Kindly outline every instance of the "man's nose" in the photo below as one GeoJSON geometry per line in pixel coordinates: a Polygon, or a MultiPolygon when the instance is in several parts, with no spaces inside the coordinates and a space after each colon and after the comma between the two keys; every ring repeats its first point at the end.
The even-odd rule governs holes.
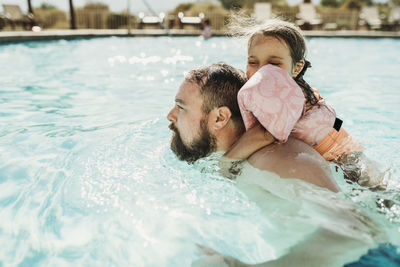
{"type": "Polygon", "coordinates": [[[176,122],[176,104],[170,111],[167,116],[167,119],[171,122],[176,122]]]}

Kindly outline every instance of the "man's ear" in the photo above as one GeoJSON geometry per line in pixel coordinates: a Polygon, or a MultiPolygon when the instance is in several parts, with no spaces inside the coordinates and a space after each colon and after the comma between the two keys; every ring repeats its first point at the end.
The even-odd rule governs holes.
{"type": "Polygon", "coordinates": [[[224,106],[217,108],[212,111],[212,119],[211,124],[212,122],[211,128],[216,131],[220,130],[226,126],[230,120],[232,114],[229,108],[225,106],[224,106]]]}
{"type": "Polygon", "coordinates": [[[301,61],[296,62],[293,74],[293,76],[292,74],[293,78],[296,78],[299,73],[300,73],[303,68],[305,64],[305,63],[304,59],[299,60],[301,61]]]}

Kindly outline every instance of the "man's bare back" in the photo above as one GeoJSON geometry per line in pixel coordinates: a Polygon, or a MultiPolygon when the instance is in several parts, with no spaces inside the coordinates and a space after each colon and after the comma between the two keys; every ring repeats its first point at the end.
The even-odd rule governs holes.
{"type": "Polygon", "coordinates": [[[293,138],[289,138],[288,142],[284,144],[277,144],[269,145],[257,151],[248,158],[248,162],[253,166],[261,170],[269,171],[277,174],[282,178],[297,178],[321,187],[327,188],[334,192],[338,192],[339,188],[335,182],[328,164],[312,147],[297,139],[293,138]]]}

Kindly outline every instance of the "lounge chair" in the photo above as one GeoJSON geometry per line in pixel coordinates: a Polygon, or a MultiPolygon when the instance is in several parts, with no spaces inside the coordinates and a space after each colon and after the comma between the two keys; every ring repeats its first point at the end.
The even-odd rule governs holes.
{"type": "Polygon", "coordinates": [[[189,26],[194,27],[200,29],[202,28],[202,22],[204,18],[204,14],[202,13],[200,13],[198,17],[186,16],[185,17],[183,12],[179,12],[178,14],[179,22],[179,27],[182,29],[186,27],[184,26],[189,26]]]}
{"type": "Polygon", "coordinates": [[[153,28],[164,28],[163,26],[165,15],[164,13],[160,13],[159,16],[147,16],[142,12],[140,13],[139,14],[139,29],[142,29],[150,27],[153,28]]]}
{"type": "Polygon", "coordinates": [[[254,17],[256,21],[260,23],[272,18],[271,3],[255,3],[254,8],[254,17]]]}
{"type": "Polygon", "coordinates": [[[400,6],[394,6],[391,10],[389,14],[388,22],[390,26],[390,30],[396,31],[400,30],[400,6]]]}
{"type": "Polygon", "coordinates": [[[376,30],[380,29],[382,24],[381,20],[379,16],[379,12],[377,7],[371,7],[365,6],[367,7],[362,7],[360,14],[360,19],[359,26],[365,26],[370,30],[376,30]]]}
{"type": "Polygon", "coordinates": [[[320,28],[323,24],[319,14],[316,11],[315,6],[311,3],[301,3],[299,6],[299,12],[297,15],[298,20],[296,22],[297,25],[304,30],[310,30],[318,28],[320,28]]]}
{"type": "Polygon", "coordinates": [[[30,13],[26,15],[24,14],[18,5],[13,5],[3,4],[4,15],[5,21],[6,24],[10,24],[13,30],[15,29],[16,25],[21,25],[25,30],[29,30],[36,24],[34,19],[33,14],[30,13]]]}

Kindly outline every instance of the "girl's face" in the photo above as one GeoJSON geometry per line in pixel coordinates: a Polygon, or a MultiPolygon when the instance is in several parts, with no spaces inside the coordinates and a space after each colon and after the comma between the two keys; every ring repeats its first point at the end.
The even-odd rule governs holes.
{"type": "Polygon", "coordinates": [[[288,45],[282,40],[272,36],[266,36],[258,35],[254,37],[254,38],[248,52],[248,59],[247,63],[246,72],[247,78],[249,78],[261,67],[265,65],[270,64],[275,65],[285,70],[293,77],[297,76],[298,72],[295,70],[299,69],[293,67],[293,63],[288,45]]]}

